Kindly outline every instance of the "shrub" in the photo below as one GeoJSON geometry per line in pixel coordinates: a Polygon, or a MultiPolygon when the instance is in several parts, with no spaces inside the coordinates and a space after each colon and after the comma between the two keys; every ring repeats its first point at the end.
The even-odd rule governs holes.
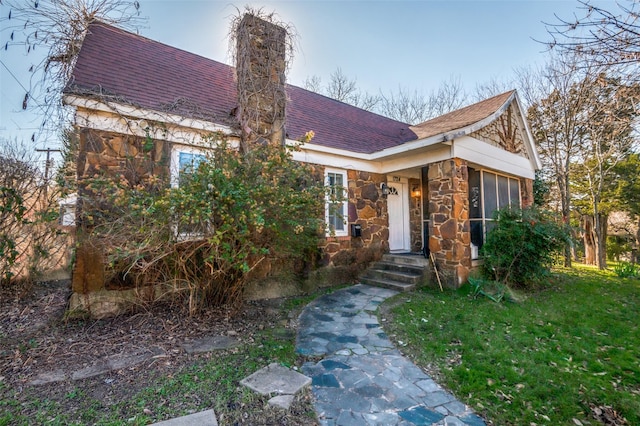
{"type": "Polygon", "coordinates": [[[636,264],[631,263],[627,262],[621,262],[613,267],[613,270],[616,275],[621,278],[625,278],[640,277],[640,267],[636,264]]]}
{"type": "Polygon", "coordinates": [[[498,281],[515,288],[528,288],[534,283],[536,279],[545,274],[554,263],[555,255],[560,253],[568,241],[568,232],[554,220],[550,214],[533,207],[525,209],[508,208],[497,211],[494,216],[495,226],[488,234],[481,251],[484,260],[482,268],[483,275],[486,279],[498,281]]]}
{"type": "Polygon", "coordinates": [[[216,135],[204,160],[188,173],[180,177],[180,186],[171,188],[156,176],[147,177],[145,182],[133,184],[125,179],[116,180],[109,176],[97,177],[88,181],[86,189],[92,192],[84,198],[83,218],[91,243],[105,253],[111,280],[125,285],[170,284],[180,293],[187,293],[190,312],[212,305],[240,303],[249,272],[265,259],[309,259],[317,248],[319,238],[323,233],[324,182],[316,179],[310,166],[294,161],[290,151],[279,145],[257,144],[247,153],[241,154],[220,135],[216,135]]]}

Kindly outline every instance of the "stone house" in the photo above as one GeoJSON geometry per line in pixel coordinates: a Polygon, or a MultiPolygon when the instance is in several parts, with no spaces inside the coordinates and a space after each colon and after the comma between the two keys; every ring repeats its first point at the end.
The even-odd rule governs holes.
{"type": "MultiPolygon", "coordinates": [[[[446,284],[455,287],[465,282],[478,254],[495,209],[512,204],[528,206],[533,202],[532,183],[540,163],[517,92],[510,91],[417,125],[410,125],[366,111],[292,85],[282,85],[287,97],[281,137],[286,141],[298,141],[309,129],[315,133],[314,139],[294,155],[297,160],[313,164],[323,171],[327,184],[348,187],[348,199],[339,208],[340,216],[326,214],[334,232],[323,244],[324,263],[330,268],[359,266],[359,271],[386,253],[431,252],[446,284]]],[[[140,156],[145,138],[150,135],[154,143],[146,165],[148,173],[168,173],[174,183],[179,173],[181,160],[199,152],[202,135],[220,131],[234,138],[242,132],[239,116],[237,71],[232,67],[101,23],[91,25],[85,38],[71,79],[65,90],[64,102],[75,109],[75,126],[79,138],[78,177],[89,175],[99,168],[122,174],[124,158],[140,156]]],[[[86,292],[101,288],[99,271],[94,269],[97,254],[79,247],[73,281],[74,292],[86,292]]]]}

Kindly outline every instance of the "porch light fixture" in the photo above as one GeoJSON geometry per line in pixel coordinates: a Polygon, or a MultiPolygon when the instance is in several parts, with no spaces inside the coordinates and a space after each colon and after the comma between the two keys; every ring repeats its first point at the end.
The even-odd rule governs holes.
{"type": "Polygon", "coordinates": [[[417,198],[421,196],[421,192],[419,187],[418,185],[414,185],[413,184],[411,193],[413,197],[417,198]]]}
{"type": "Polygon", "coordinates": [[[385,182],[382,182],[380,185],[380,186],[382,193],[382,195],[385,199],[389,193],[389,188],[385,182]]]}

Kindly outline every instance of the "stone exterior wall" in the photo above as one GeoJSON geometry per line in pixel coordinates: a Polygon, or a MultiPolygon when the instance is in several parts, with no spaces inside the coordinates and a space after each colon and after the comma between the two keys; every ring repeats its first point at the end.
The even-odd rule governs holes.
{"type": "Polygon", "coordinates": [[[471,134],[470,136],[477,139],[510,152],[524,157],[529,158],[524,144],[523,131],[520,127],[515,119],[516,114],[512,103],[508,108],[499,118],[489,125],[471,134]]]}
{"type": "Polygon", "coordinates": [[[380,184],[386,181],[385,175],[353,170],[347,170],[348,188],[348,216],[347,225],[349,229],[349,236],[341,237],[327,237],[321,248],[323,253],[323,264],[332,267],[350,268],[350,275],[353,279],[371,262],[380,259],[384,253],[388,251],[388,240],[389,236],[387,204],[381,193],[380,184]],[[351,233],[351,224],[357,224],[361,226],[361,237],[354,237],[351,233]]]}
{"type": "Polygon", "coordinates": [[[471,266],[470,235],[467,162],[463,160],[456,158],[429,165],[428,175],[430,199],[429,203],[430,225],[430,234],[429,247],[435,258],[437,268],[443,283],[451,287],[457,287],[461,285],[467,280],[471,266]]]}
{"type": "Polygon", "coordinates": [[[413,252],[421,252],[423,247],[422,236],[422,194],[417,195],[414,191],[414,187],[421,191],[421,183],[419,179],[412,179],[414,178],[408,180],[409,200],[410,232],[411,250],[413,252]]]}
{"type": "Polygon", "coordinates": [[[77,167],[78,187],[77,224],[78,222],[76,257],[72,278],[72,288],[75,293],[85,293],[101,290],[110,285],[105,280],[105,267],[101,249],[94,247],[86,237],[87,225],[83,219],[83,210],[82,201],[83,197],[91,197],[91,193],[83,185],[86,179],[101,175],[104,175],[120,179],[124,178],[132,186],[142,183],[151,175],[164,179],[168,176],[170,147],[164,140],[151,140],[144,138],[83,128],[78,133],[79,139],[77,167]]]}

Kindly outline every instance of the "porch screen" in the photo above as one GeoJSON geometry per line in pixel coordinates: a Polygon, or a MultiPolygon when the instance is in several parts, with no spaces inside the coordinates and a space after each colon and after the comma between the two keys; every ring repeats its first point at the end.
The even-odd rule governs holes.
{"type": "Polygon", "coordinates": [[[478,259],[478,253],[483,244],[486,235],[492,228],[494,224],[494,214],[496,210],[512,206],[521,207],[519,179],[514,178],[484,170],[469,168],[469,206],[472,259],[478,259]]]}

